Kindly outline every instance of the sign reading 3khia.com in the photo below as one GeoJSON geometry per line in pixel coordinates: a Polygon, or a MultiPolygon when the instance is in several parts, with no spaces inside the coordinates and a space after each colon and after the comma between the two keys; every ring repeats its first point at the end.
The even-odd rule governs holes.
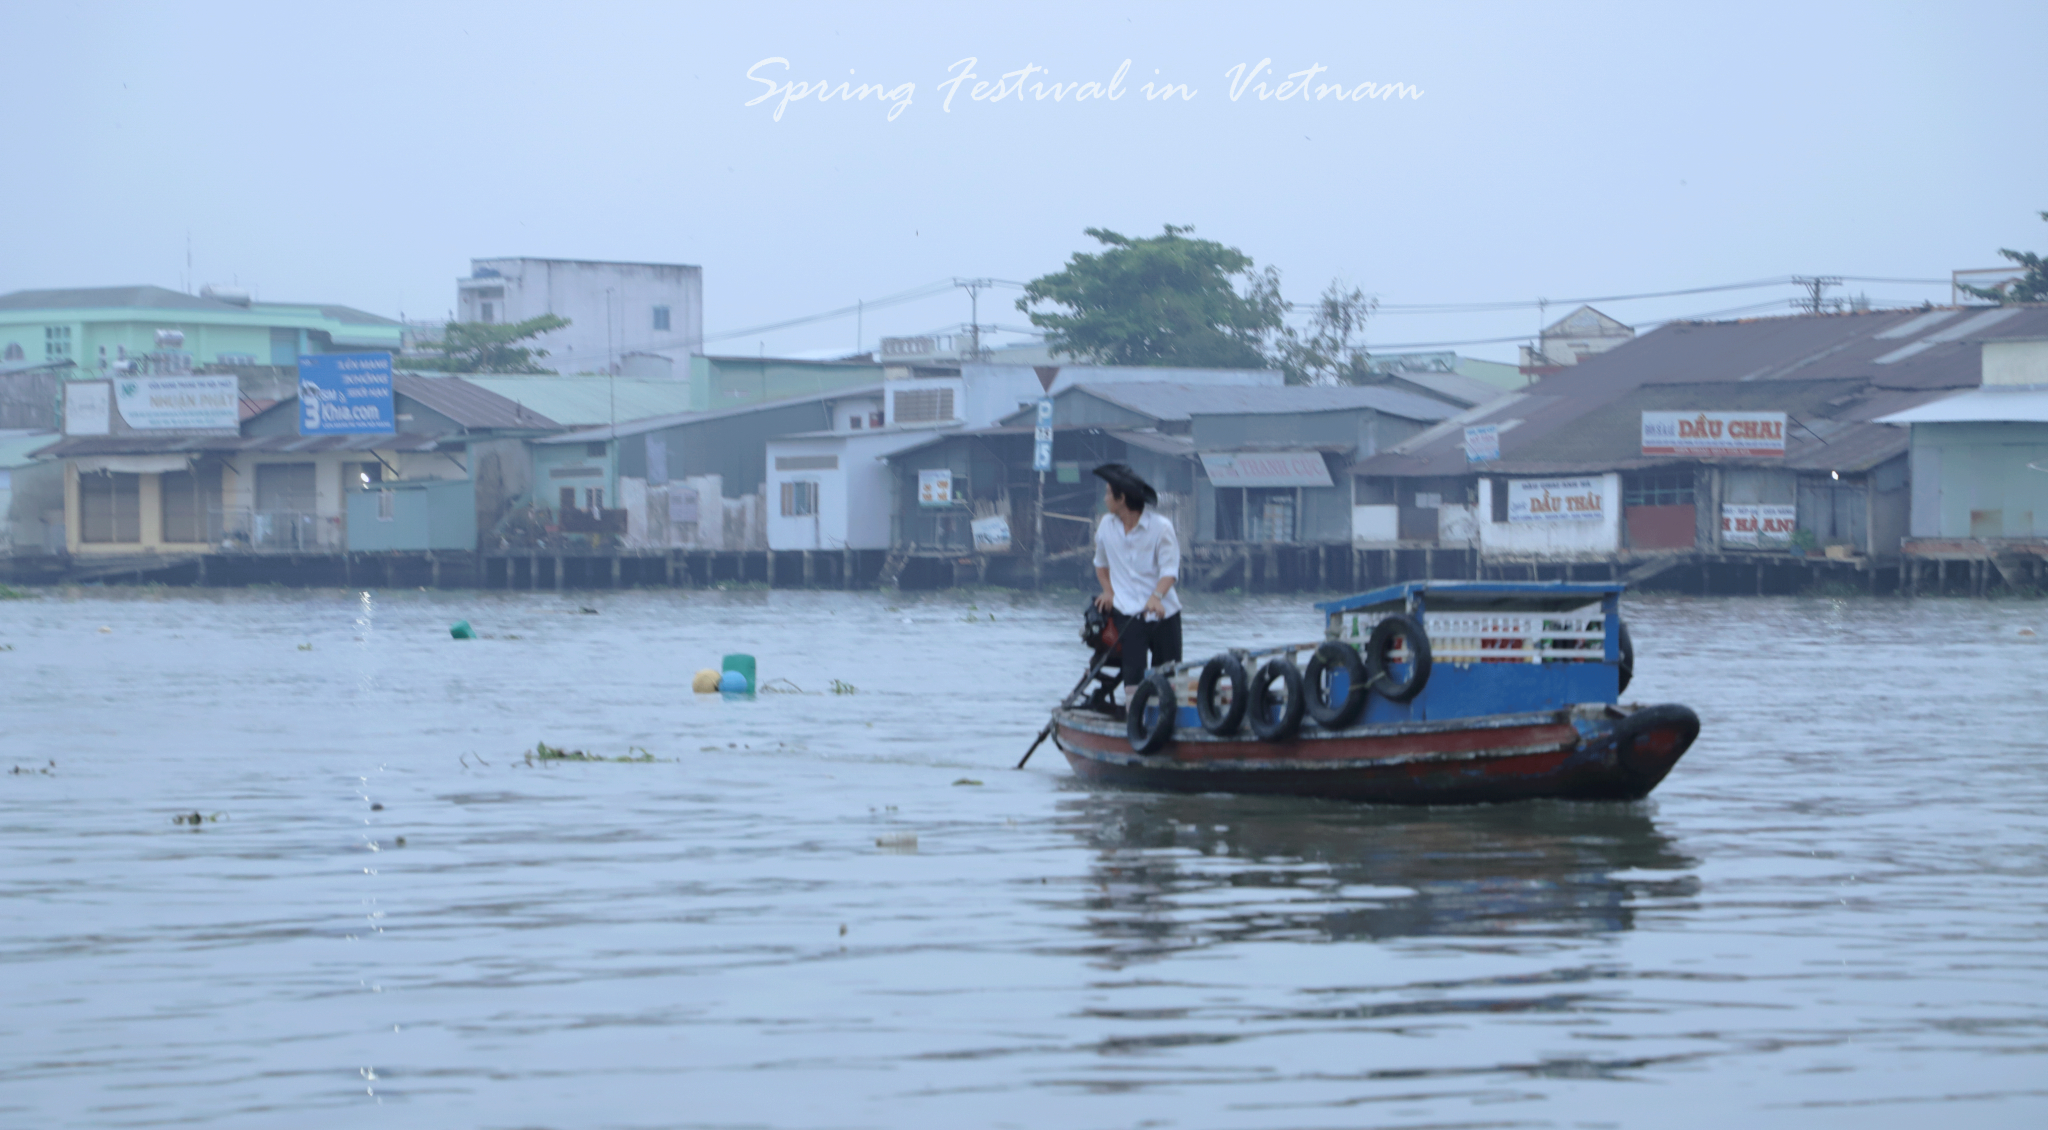
{"type": "Polygon", "coordinates": [[[299,358],[300,435],[379,434],[395,432],[391,356],[387,353],[345,353],[339,354],[304,355],[299,358]]]}

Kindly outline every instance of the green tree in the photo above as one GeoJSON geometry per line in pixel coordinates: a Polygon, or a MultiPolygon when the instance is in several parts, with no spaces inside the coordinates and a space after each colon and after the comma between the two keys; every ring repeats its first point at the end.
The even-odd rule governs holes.
{"type": "Polygon", "coordinates": [[[1272,347],[1272,363],[1283,372],[1289,385],[1363,384],[1372,382],[1363,336],[1366,323],[1378,303],[1355,287],[1347,290],[1342,282],[1334,279],[1316,302],[1306,333],[1287,326],[1277,333],[1272,347]]]}
{"type": "Polygon", "coordinates": [[[1062,271],[1032,280],[1016,304],[1045,335],[1049,349],[1060,355],[1115,365],[1265,368],[1267,340],[1280,329],[1288,305],[1280,296],[1277,270],[1258,271],[1251,257],[1214,241],[1187,238],[1193,227],[1167,225],[1161,236],[1135,239],[1102,228],[1084,229],[1106,249],[1098,253],[1075,252],[1062,271]],[[1054,311],[1034,310],[1039,305],[1060,308],[1054,311]]]}
{"type": "Polygon", "coordinates": [[[547,350],[517,344],[540,334],[571,325],[569,320],[552,313],[514,323],[448,322],[440,341],[427,346],[432,352],[425,356],[403,358],[399,367],[419,370],[465,373],[548,373],[537,362],[548,355],[547,350]]]}
{"type": "MultiPolygon", "coordinates": [[[[2048,301],[2048,263],[2041,255],[2002,248],[1999,254],[2026,269],[2025,274],[2017,280],[1996,288],[1980,288],[1964,284],[1962,289],[1977,297],[1994,300],[2002,304],[2048,301]]],[[[2048,210],[2040,214],[2043,221],[2048,221],[2048,210]]]]}

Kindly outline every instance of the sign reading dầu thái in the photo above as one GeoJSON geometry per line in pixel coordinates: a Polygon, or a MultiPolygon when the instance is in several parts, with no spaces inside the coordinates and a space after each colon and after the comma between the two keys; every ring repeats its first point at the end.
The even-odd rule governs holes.
{"type": "Polygon", "coordinates": [[[1641,454],[1648,455],[1711,457],[1784,457],[1787,414],[1780,411],[1643,411],[1641,426],[1641,454]]]}
{"type": "Polygon", "coordinates": [[[1508,517],[1511,522],[1534,521],[1598,521],[1605,517],[1605,499],[1600,478],[1510,480],[1508,487],[1508,517]]]}

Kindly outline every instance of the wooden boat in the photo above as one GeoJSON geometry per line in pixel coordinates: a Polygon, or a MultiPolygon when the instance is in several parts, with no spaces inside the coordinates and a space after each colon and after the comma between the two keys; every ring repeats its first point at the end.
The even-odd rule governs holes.
{"type": "Polygon", "coordinates": [[[1080,687],[1055,709],[1050,731],[1078,777],[1110,785],[1152,790],[1296,795],[1388,804],[1475,804],[1537,798],[1628,800],[1644,797],[1661,782],[1698,735],[1699,718],[1683,705],[1625,706],[1617,702],[1633,671],[1633,646],[1617,612],[1622,585],[1525,582],[1410,582],[1315,606],[1326,622],[1323,641],[1227,653],[1148,672],[1119,719],[1105,697],[1113,678],[1104,672],[1092,693],[1080,687]]]}

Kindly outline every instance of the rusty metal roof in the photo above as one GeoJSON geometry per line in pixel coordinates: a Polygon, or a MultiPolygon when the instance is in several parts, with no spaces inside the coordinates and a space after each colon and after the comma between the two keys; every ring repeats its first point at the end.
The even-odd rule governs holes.
{"type": "Polygon", "coordinates": [[[449,418],[463,428],[473,430],[552,430],[563,427],[555,421],[510,399],[456,376],[431,377],[407,373],[393,373],[394,393],[406,396],[449,418]]]}
{"type": "Polygon", "coordinates": [[[1361,475],[1448,476],[1475,473],[1582,473],[1688,461],[1640,454],[1640,413],[1645,410],[1750,409],[1786,411],[1792,418],[1783,466],[1857,471],[1905,451],[1905,429],[1872,424],[1875,419],[1981,383],[1981,341],[2048,335],[2048,305],[1996,309],[1916,310],[1703,323],[1673,323],[1555,373],[1519,394],[1479,406],[1357,465],[1361,475]],[[1501,461],[1470,466],[1465,459],[1462,428],[1467,423],[1500,423],[1501,461]]]}
{"type": "Polygon", "coordinates": [[[221,434],[170,436],[121,435],[69,437],[30,453],[40,459],[117,454],[160,454],[317,453],[333,451],[433,451],[445,443],[459,450],[464,443],[460,436],[415,434],[348,435],[303,437],[295,435],[247,436],[221,434]]]}

